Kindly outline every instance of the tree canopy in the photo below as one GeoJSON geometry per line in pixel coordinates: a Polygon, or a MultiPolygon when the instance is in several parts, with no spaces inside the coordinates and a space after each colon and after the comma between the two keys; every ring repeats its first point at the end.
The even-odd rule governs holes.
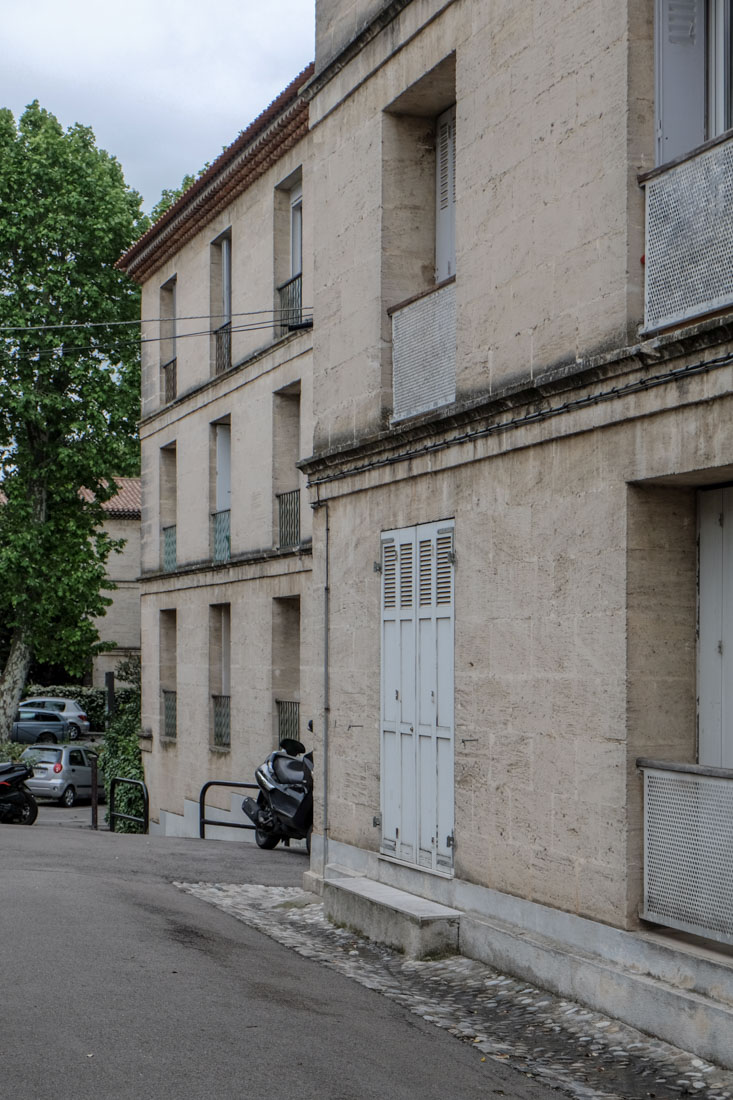
{"type": "Polygon", "coordinates": [[[138,473],[137,421],[139,414],[139,329],[139,288],[113,266],[122,253],[147,227],[140,196],[126,186],[119,162],[97,146],[91,129],[77,124],[65,131],[55,117],[34,101],[16,122],[10,110],[0,110],[0,473],[3,501],[0,505],[0,618],[11,639],[0,681],[0,738],[12,717],[31,657],[61,663],[71,672],[78,672],[88,660],[97,636],[92,620],[110,601],[102,594],[107,556],[115,547],[101,529],[104,518],[101,503],[115,493],[114,476],[138,473]],[[81,486],[97,496],[92,502],[80,497],[81,486]]]}

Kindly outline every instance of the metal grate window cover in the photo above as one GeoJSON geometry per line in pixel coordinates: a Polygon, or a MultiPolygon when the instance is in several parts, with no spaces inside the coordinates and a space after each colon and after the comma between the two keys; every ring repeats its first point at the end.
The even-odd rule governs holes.
{"type": "Polygon", "coordinates": [[[230,695],[212,695],[213,707],[213,742],[215,747],[230,747],[231,742],[230,729],[230,695]]]}
{"type": "Polygon", "coordinates": [[[298,328],[303,324],[302,305],[302,276],[298,274],[277,288],[279,297],[280,317],[280,327],[281,335],[285,335],[294,328],[298,328]]]}
{"type": "Polygon", "coordinates": [[[177,359],[174,358],[162,366],[164,395],[164,399],[165,403],[169,403],[176,399],[177,393],[177,359]]]}
{"type": "Polygon", "coordinates": [[[300,490],[295,490],[277,495],[278,505],[278,519],[279,547],[284,548],[298,547],[300,541],[300,490]]]}
{"type": "Polygon", "coordinates": [[[230,560],[230,510],[227,509],[212,513],[213,542],[213,560],[216,562],[225,562],[230,560]]]}
{"type": "Polygon", "coordinates": [[[455,401],[456,349],[456,283],[451,283],[395,311],[392,316],[393,391],[394,421],[426,412],[455,401]]]}
{"type": "Polygon", "coordinates": [[[276,700],[278,723],[278,743],[286,738],[299,739],[299,702],[295,701],[276,700]]]}
{"type": "Polygon", "coordinates": [[[231,321],[224,324],[214,331],[215,343],[215,368],[216,374],[225,373],[231,366],[231,321]]]}
{"type": "Polygon", "coordinates": [[[730,305],[733,299],[733,141],[727,141],[688,159],[646,182],[645,329],[650,331],[730,305]]]}
{"type": "Polygon", "coordinates": [[[176,739],[177,735],[177,692],[169,690],[163,690],[163,732],[165,737],[169,739],[176,739]]]}
{"type": "Polygon", "coordinates": [[[726,943],[733,943],[733,780],[679,772],[644,769],[644,893],[642,918],[726,943]]]}
{"type": "Polygon", "coordinates": [[[169,572],[175,570],[177,562],[176,525],[173,525],[163,528],[163,567],[164,571],[169,572]]]}

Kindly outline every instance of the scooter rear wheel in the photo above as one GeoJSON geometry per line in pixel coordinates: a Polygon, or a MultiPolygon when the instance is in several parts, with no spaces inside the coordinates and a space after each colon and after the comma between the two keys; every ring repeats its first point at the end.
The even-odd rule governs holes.
{"type": "Polygon", "coordinates": [[[255,831],[255,840],[258,847],[262,849],[270,850],[275,848],[279,842],[280,838],[258,828],[255,831]]]}
{"type": "Polygon", "coordinates": [[[33,795],[26,791],[23,791],[24,800],[24,804],[21,811],[20,823],[26,825],[31,825],[35,822],[38,815],[38,806],[33,795]]]}

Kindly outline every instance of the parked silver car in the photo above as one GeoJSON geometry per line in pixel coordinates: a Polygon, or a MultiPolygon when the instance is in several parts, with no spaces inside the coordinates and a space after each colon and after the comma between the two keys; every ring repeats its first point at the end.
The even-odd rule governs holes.
{"type": "Polygon", "coordinates": [[[38,709],[23,706],[17,713],[11,728],[11,741],[23,743],[55,743],[67,740],[70,736],[69,725],[62,715],[55,711],[38,709]]]}
{"type": "MultiPolygon", "coordinates": [[[[50,746],[46,744],[37,744],[27,747],[20,758],[33,766],[33,777],[26,781],[27,786],[34,796],[55,799],[65,806],[72,807],[79,798],[91,798],[91,757],[97,753],[88,746],[70,745],[50,746]]],[[[100,800],[104,798],[103,773],[98,769],[98,780],[100,800]]]]}
{"type": "Polygon", "coordinates": [[[20,701],[20,706],[26,708],[43,709],[60,713],[69,724],[69,738],[73,740],[89,735],[91,726],[87,714],[76,700],[57,697],[35,697],[20,701]]]}

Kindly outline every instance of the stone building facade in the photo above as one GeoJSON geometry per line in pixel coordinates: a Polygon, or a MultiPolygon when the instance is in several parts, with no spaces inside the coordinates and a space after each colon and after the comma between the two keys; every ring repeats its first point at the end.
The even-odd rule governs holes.
{"type": "MultiPolygon", "coordinates": [[[[255,767],[277,743],[279,731],[297,734],[308,719],[306,677],[309,644],[300,623],[308,612],[312,523],[297,462],[311,451],[312,186],[308,164],[307,105],[298,92],[312,71],[307,69],[249,126],[120,262],[143,286],[143,378],[141,440],[143,490],[141,600],[143,647],[142,702],[146,769],[154,827],[167,834],[198,835],[198,795],[204,781],[251,779],[255,767]]],[[[243,821],[240,795],[214,787],[207,802],[224,820],[243,821]]]]}
{"type": "Polygon", "coordinates": [[[276,679],[299,664],[298,696],[313,719],[318,788],[309,882],[317,890],[350,874],[461,910],[460,949],[731,1065],[733,882],[733,725],[730,702],[733,436],[730,11],[720,0],[548,0],[540,6],[509,0],[316,0],[316,65],[297,88],[308,132],[204,226],[199,216],[224,164],[217,163],[124,261],[145,283],[146,332],[163,341],[146,355],[143,434],[143,646],[148,655],[143,706],[153,745],[147,772],[166,829],[204,777],[247,776],[272,742],[276,679]],[[232,288],[242,281],[240,310],[251,309],[277,277],[277,191],[288,191],[303,166],[303,298],[313,304],[313,328],[261,343],[248,333],[221,377],[194,332],[202,301],[221,301],[211,251],[231,226],[232,288]],[[278,428],[272,400],[300,391],[299,465],[313,518],[297,548],[271,550],[278,428]],[[214,508],[215,426],[231,417],[231,561],[215,562],[206,517],[214,508]],[[225,755],[215,751],[211,702],[222,604],[231,608],[232,739],[225,755]],[[236,228],[252,212],[248,281],[237,275],[236,228]],[[165,737],[164,700],[178,685],[179,737],[165,737]],[[275,623],[293,613],[298,601],[299,659],[275,623]],[[165,365],[179,354],[178,395],[164,400],[165,365]],[[165,569],[165,529],[177,526],[176,566],[165,569]],[[135,266],[149,246],[152,268],[135,266]]]}
{"type": "Polygon", "coordinates": [[[480,3],[469,0],[358,0],[348,5],[318,0],[315,73],[308,90],[314,177],[320,182],[314,218],[313,454],[304,465],[314,508],[314,665],[324,673],[314,710],[324,716],[315,755],[327,777],[313,843],[310,882],[317,887],[348,871],[461,910],[461,948],[730,1064],[732,971],[725,948],[733,939],[733,726],[729,704],[730,481],[733,474],[730,214],[731,186],[729,5],[698,1],[480,3]]]}

